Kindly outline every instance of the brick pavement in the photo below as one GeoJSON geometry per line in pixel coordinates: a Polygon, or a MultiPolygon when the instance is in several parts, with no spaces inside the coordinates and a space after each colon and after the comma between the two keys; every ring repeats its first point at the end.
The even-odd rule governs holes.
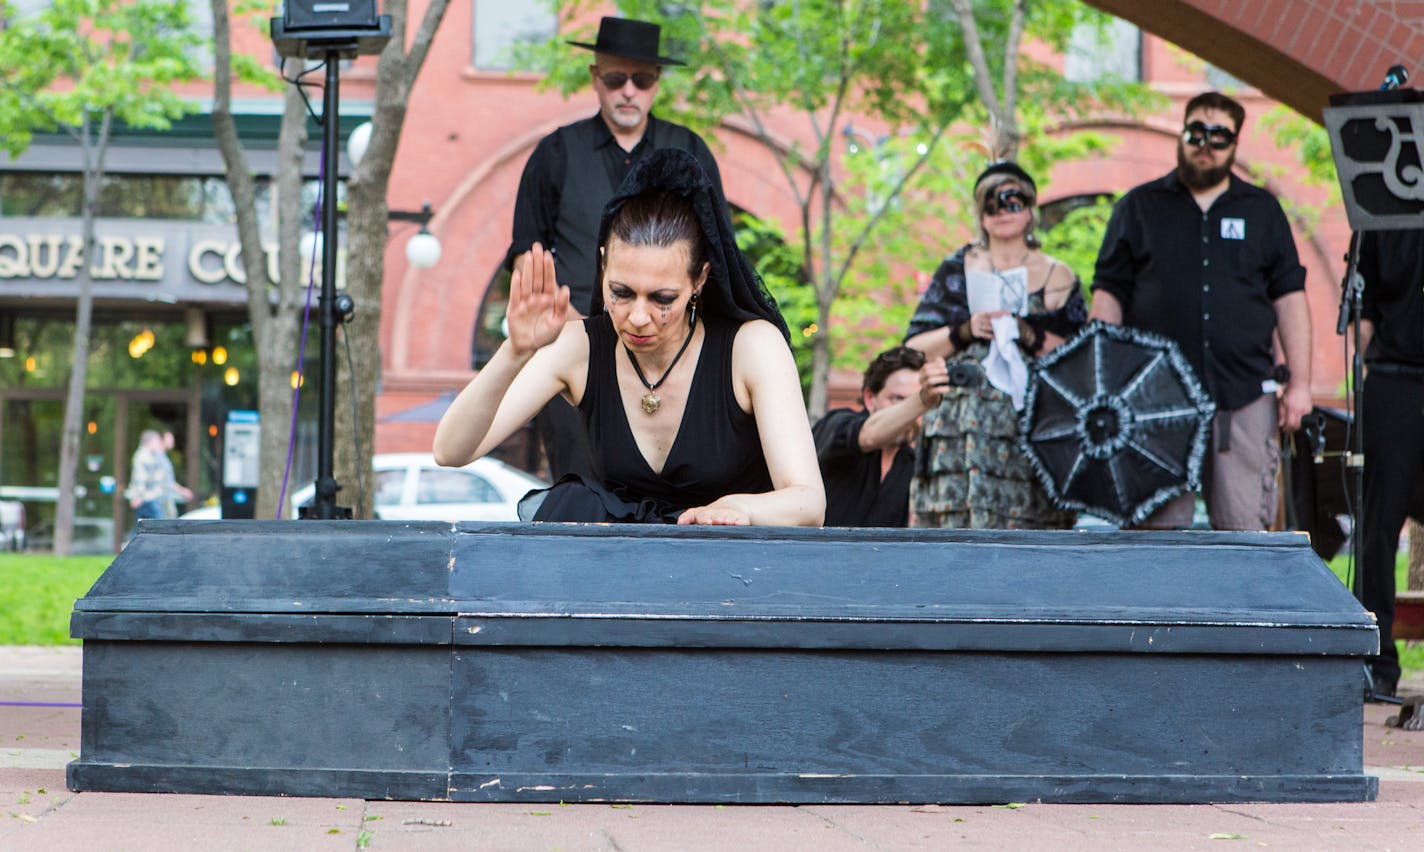
{"type": "MultiPolygon", "coordinates": [[[[1365,707],[1364,743],[1366,772],[1380,777],[1380,798],[1373,803],[1204,805],[840,806],[503,805],[155,794],[72,793],[64,788],[64,766],[79,749],[80,651],[76,648],[0,648],[0,850],[319,850],[323,849],[426,850],[508,849],[513,850],[642,850],[807,849],[817,850],[936,849],[951,845],[988,848],[1090,849],[1094,852],[1148,848],[1411,849],[1424,845],[1424,733],[1387,728],[1384,720],[1397,710],[1379,704],[1365,707]]],[[[1405,681],[1403,691],[1424,693],[1424,678],[1405,681]]]]}

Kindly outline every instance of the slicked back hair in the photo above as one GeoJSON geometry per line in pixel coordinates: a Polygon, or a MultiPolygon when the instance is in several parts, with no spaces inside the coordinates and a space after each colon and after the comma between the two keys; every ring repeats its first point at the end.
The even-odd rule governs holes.
{"type": "Polygon", "coordinates": [[[616,213],[610,225],[610,235],[628,246],[656,248],[668,248],[685,241],[689,251],[688,276],[695,281],[700,275],[709,255],[708,243],[699,223],[692,202],[678,193],[662,190],[648,192],[629,198],[616,213]]]}

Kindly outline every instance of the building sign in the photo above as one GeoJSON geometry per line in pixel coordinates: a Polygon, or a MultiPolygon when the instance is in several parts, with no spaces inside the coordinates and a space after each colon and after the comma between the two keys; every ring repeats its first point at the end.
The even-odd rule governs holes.
{"type": "MultiPolygon", "coordinates": [[[[235,227],[169,220],[101,219],[96,221],[96,251],[88,264],[94,283],[93,294],[96,301],[119,300],[159,301],[169,303],[246,304],[245,269],[235,227]]],[[[0,219],[0,296],[74,298],[75,279],[85,262],[81,219],[32,219],[0,219]]],[[[275,281],[279,278],[275,245],[265,245],[268,274],[275,281]]],[[[343,251],[339,253],[338,282],[342,272],[343,251]]]]}

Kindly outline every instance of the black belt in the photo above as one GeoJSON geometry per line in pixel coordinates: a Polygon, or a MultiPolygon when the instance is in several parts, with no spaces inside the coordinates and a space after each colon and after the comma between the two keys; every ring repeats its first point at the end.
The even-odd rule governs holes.
{"type": "Polygon", "coordinates": [[[1409,378],[1424,381],[1424,367],[1388,362],[1367,363],[1368,371],[1372,373],[1409,378]]]}

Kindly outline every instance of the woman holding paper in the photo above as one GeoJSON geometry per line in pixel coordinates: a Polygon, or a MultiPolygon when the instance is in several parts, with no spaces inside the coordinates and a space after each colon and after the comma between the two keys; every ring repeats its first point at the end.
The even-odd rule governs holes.
{"type": "Polygon", "coordinates": [[[1018,164],[1005,160],[988,166],[975,181],[974,202],[981,230],[976,241],[961,248],[940,265],[911,320],[905,343],[929,356],[921,373],[921,400],[932,407],[924,417],[915,475],[910,490],[911,525],[920,527],[1041,529],[1071,527],[1074,514],[1057,509],[1048,499],[1017,443],[1018,418],[1032,361],[1058,345],[1085,323],[1087,312],[1078,278],[1067,266],[1040,251],[1036,234],[1036,184],[1018,164]]]}

